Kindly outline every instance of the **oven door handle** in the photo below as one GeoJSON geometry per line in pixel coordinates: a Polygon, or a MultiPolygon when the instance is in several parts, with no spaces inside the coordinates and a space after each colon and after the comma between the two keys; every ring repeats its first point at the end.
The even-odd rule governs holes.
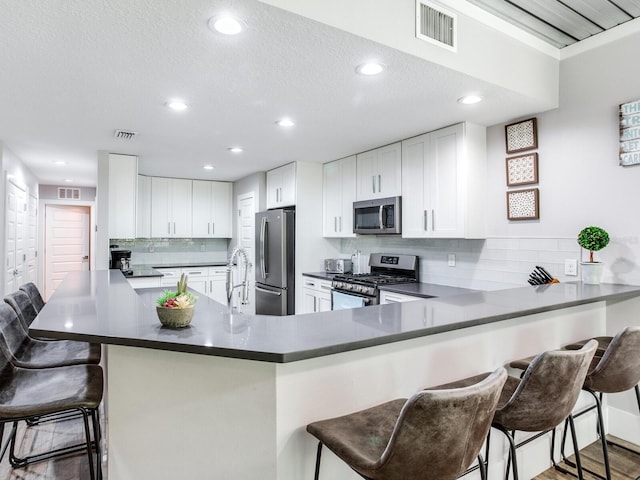
{"type": "Polygon", "coordinates": [[[381,205],[379,207],[379,224],[381,229],[384,229],[385,227],[383,220],[383,213],[384,207],[385,206],[381,205]]]}

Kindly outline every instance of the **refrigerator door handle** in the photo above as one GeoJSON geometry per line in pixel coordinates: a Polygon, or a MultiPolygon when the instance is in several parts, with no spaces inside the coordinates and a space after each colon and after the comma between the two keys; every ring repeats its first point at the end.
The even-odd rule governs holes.
{"type": "Polygon", "coordinates": [[[264,293],[268,293],[274,295],[279,296],[283,295],[281,291],[274,291],[265,289],[260,287],[256,285],[255,288],[256,290],[264,293]]]}
{"type": "Polygon", "coordinates": [[[260,256],[261,274],[262,279],[266,279],[267,274],[266,269],[265,248],[267,228],[267,221],[266,217],[262,217],[261,221],[260,242],[260,253],[259,251],[260,256]]]}

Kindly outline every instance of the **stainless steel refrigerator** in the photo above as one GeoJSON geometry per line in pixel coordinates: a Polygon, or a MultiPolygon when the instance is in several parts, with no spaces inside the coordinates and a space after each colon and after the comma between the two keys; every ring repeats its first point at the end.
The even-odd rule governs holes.
{"type": "Polygon", "coordinates": [[[257,213],[255,225],[256,231],[256,259],[255,298],[256,314],[273,315],[288,315],[295,314],[295,209],[276,209],[257,213]]]}

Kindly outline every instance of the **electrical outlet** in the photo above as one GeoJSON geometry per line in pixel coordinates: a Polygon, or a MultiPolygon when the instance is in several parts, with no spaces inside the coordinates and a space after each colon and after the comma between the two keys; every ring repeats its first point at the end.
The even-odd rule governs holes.
{"type": "Polygon", "coordinates": [[[572,276],[576,276],[577,274],[577,260],[575,259],[565,259],[565,264],[564,271],[565,275],[572,276]]]}
{"type": "Polygon", "coordinates": [[[456,265],[456,258],[455,254],[448,254],[448,266],[453,267],[456,265]]]}
{"type": "Polygon", "coordinates": [[[206,245],[202,244],[200,246],[200,251],[203,252],[205,251],[205,246],[206,245]]]}

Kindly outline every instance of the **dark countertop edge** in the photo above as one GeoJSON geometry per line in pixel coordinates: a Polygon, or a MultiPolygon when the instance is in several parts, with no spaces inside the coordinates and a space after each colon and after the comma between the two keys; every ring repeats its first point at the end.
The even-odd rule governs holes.
{"type": "Polygon", "coordinates": [[[322,280],[332,280],[335,275],[338,275],[334,273],[320,272],[305,272],[301,274],[304,276],[321,279],[322,280]]]}
{"type": "Polygon", "coordinates": [[[314,349],[291,352],[268,352],[239,350],[148,340],[80,334],[65,332],[62,335],[58,332],[31,328],[29,332],[36,336],[86,341],[114,345],[180,352],[274,363],[287,363],[315,358],[418,338],[511,319],[605,301],[637,297],[638,291],[631,291],[602,295],[588,299],[569,301],[559,304],[494,315],[472,320],[465,321],[390,335],[314,349]]]}
{"type": "Polygon", "coordinates": [[[145,268],[151,268],[155,269],[164,268],[178,268],[201,267],[216,267],[227,266],[227,261],[221,261],[219,262],[198,262],[174,263],[160,264],[154,263],[140,264],[136,264],[132,265],[132,268],[138,267],[145,268]]]}
{"type": "Polygon", "coordinates": [[[430,298],[442,296],[460,295],[462,294],[475,293],[481,291],[477,289],[471,289],[463,287],[457,287],[439,284],[427,283],[417,282],[419,283],[407,283],[380,285],[378,290],[421,298],[430,298]],[[415,291],[412,290],[420,290],[421,288],[425,290],[425,292],[415,291]],[[430,292],[428,291],[434,289],[430,292]]]}

